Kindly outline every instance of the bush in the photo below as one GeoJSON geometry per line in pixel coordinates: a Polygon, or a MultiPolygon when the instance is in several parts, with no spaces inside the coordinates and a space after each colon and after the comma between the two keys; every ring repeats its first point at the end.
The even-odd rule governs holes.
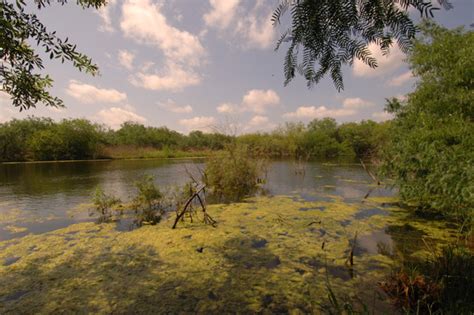
{"type": "Polygon", "coordinates": [[[93,196],[93,203],[95,207],[95,211],[99,214],[99,222],[110,222],[113,217],[113,207],[119,204],[121,200],[111,195],[107,195],[100,187],[96,187],[93,196]]]}
{"type": "Polygon", "coordinates": [[[135,183],[135,185],[138,191],[136,196],[133,200],[132,204],[134,209],[137,216],[137,221],[138,225],[145,223],[151,224],[155,224],[159,222],[161,218],[164,213],[164,208],[162,204],[162,195],[158,188],[154,185],[154,176],[146,175],[140,180],[135,183]]]}
{"type": "Polygon", "coordinates": [[[474,71],[474,32],[468,32],[461,29],[450,30],[431,24],[422,25],[424,36],[416,42],[409,59],[413,73],[419,78],[416,90],[408,96],[407,101],[403,103],[395,99],[388,102],[387,109],[396,115],[391,132],[391,140],[387,146],[383,170],[387,176],[394,178],[400,190],[400,196],[407,203],[413,204],[422,210],[442,212],[464,220],[472,220],[474,204],[474,122],[474,95],[472,91],[472,79],[474,71]]]}
{"type": "Polygon", "coordinates": [[[405,262],[401,267],[399,271],[393,273],[386,281],[381,283],[381,287],[389,296],[395,305],[402,309],[408,314],[414,313],[421,314],[435,313],[444,314],[471,314],[474,310],[474,257],[468,248],[459,246],[451,245],[444,248],[440,253],[425,261],[410,263],[405,262]]]}
{"type": "Polygon", "coordinates": [[[205,184],[211,189],[213,194],[221,200],[228,201],[237,201],[256,192],[258,188],[259,182],[263,169],[263,162],[252,158],[247,148],[242,146],[229,146],[228,149],[213,156],[207,161],[204,179],[205,184]]]}

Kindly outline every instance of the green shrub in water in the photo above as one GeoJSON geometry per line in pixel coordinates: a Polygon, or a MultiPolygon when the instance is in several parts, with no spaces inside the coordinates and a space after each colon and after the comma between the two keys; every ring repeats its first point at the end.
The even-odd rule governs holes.
{"type": "Polygon", "coordinates": [[[95,211],[99,216],[99,222],[108,222],[112,220],[113,216],[113,207],[117,205],[121,202],[119,199],[112,195],[108,195],[104,192],[102,188],[98,186],[95,190],[92,197],[95,211]]]}
{"type": "Polygon", "coordinates": [[[209,187],[214,195],[221,200],[230,201],[236,201],[253,194],[257,191],[259,184],[261,175],[263,172],[263,162],[252,158],[246,147],[240,146],[230,146],[228,149],[213,156],[207,161],[204,179],[205,184],[209,187]]]}
{"type": "Polygon", "coordinates": [[[140,180],[134,183],[137,189],[137,196],[133,200],[132,204],[136,214],[138,223],[141,224],[145,223],[154,224],[158,223],[160,221],[164,211],[162,204],[162,199],[163,197],[161,193],[154,183],[154,176],[146,175],[140,180]]]}

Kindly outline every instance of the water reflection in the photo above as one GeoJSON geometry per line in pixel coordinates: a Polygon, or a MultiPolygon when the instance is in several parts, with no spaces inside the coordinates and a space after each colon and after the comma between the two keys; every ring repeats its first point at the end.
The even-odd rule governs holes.
{"type": "MultiPolygon", "coordinates": [[[[96,186],[100,185],[108,193],[117,195],[125,202],[135,193],[133,182],[146,174],[155,176],[156,184],[165,189],[174,185],[181,185],[189,181],[187,170],[196,171],[204,166],[203,160],[161,160],[135,160],[93,161],[58,163],[42,163],[6,164],[0,165],[0,240],[22,236],[28,233],[40,233],[74,223],[88,220],[87,211],[70,216],[70,210],[82,204],[91,202],[91,195],[96,186]],[[28,232],[14,233],[7,230],[6,226],[13,223],[6,219],[13,210],[16,225],[27,228],[28,232]]],[[[272,195],[292,195],[296,198],[311,201],[332,201],[331,195],[342,198],[344,202],[360,202],[370,189],[373,189],[370,178],[359,165],[328,165],[317,162],[306,163],[304,175],[296,173],[292,162],[284,161],[275,161],[270,164],[265,189],[272,195]]],[[[390,196],[393,192],[377,187],[372,193],[373,196],[390,196]]]]}

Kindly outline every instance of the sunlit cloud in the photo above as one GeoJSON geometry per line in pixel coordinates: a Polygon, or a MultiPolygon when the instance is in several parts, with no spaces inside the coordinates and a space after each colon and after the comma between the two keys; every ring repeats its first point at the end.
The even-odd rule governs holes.
{"type": "Polygon", "coordinates": [[[392,72],[402,66],[404,62],[405,55],[399,48],[397,44],[394,44],[391,48],[389,54],[384,56],[380,48],[377,44],[373,43],[368,46],[368,47],[371,52],[373,57],[377,60],[378,66],[377,68],[372,68],[367,65],[358,59],[355,60],[353,66],[353,75],[360,77],[370,77],[383,76],[392,72]]]}
{"type": "Polygon", "coordinates": [[[204,15],[203,18],[207,26],[215,27],[221,29],[226,29],[230,24],[233,20],[235,15],[237,12],[237,7],[240,1],[241,0],[224,0],[226,1],[218,0],[210,0],[209,2],[211,6],[211,10],[204,15]]]}
{"type": "Polygon", "coordinates": [[[382,112],[375,112],[371,114],[372,118],[376,121],[382,122],[383,121],[389,120],[394,118],[394,115],[390,113],[384,111],[382,112]]]}
{"type": "Polygon", "coordinates": [[[242,2],[238,0],[228,0],[224,1],[216,0],[209,0],[210,4],[211,10],[204,14],[203,18],[207,26],[215,29],[222,33],[227,37],[229,35],[237,39],[243,48],[249,48],[266,49],[273,46],[275,37],[275,30],[271,22],[271,17],[274,8],[263,1],[247,2],[242,2]],[[248,8],[249,3],[254,5],[248,8]]]}
{"type": "Polygon", "coordinates": [[[183,126],[188,132],[190,131],[197,130],[205,132],[212,132],[214,129],[216,125],[216,120],[214,117],[210,116],[197,116],[192,118],[186,119],[182,119],[178,121],[179,125],[183,126]]]}
{"type": "Polygon", "coordinates": [[[111,107],[100,111],[92,118],[97,121],[106,125],[107,125],[113,129],[119,129],[121,125],[126,122],[134,122],[144,124],[147,120],[145,117],[141,116],[134,112],[134,108],[130,106],[124,106],[122,107],[111,107]]]}
{"type": "Polygon", "coordinates": [[[273,129],[276,128],[276,124],[272,123],[269,118],[270,117],[259,115],[255,115],[257,116],[252,117],[243,130],[245,132],[264,131],[268,131],[273,129]]]}
{"type": "Polygon", "coordinates": [[[169,24],[167,19],[161,10],[162,5],[158,4],[154,4],[149,0],[126,0],[122,7],[122,17],[120,25],[125,37],[129,38],[140,43],[157,47],[169,61],[185,64],[189,66],[196,66],[201,64],[205,51],[198,37],[186,31],[181,30],[169,24]]]}
{"type": "Polygon", "coordinates": [[[189,113],[191,113],[193,110],[192,106],[188,105],[177,105],[173,100],[169,99],[167,101],[163,102],[158,102],[158,106],[163,109],[170,112],[182,114],[189,113]]]}
{"type": "Polygon", "coordinates": [[[88,104],[97,103],[117,103],[123,101],[127,99],[127,95],[114,89],[108,89],[98,88],[92,85],[83,83],[79,81],[74,80],[70,80],[67,88],[66,89],[66,93],[79,101],[79,102],[88,104]]]}
{"type": "Polygon", "coordinates": [[[413,75],[411,71],[408,71],[398,76],[394,77],[388,81],[388,85],[391,86],[401,86],[410,81],[413,77],[413,75]]]}
{"type": "Polygon", "coordinates": [[[334,118],[354,115],[358,112],[353,109],[344,108],[336,109],[329,109],[324,106],[315,107],[317,106],[300,106],[294,112],[290,112],[283,114],[283,117],[289,119],[294,119],[309,120],[317,118],[321,118],[330,117],[334,118]]]}
{"type": "Polygon", "coordinates": [[[120,65],[129,70],[132,70],[133,68],[133,62],[135,58],[135,54],[126,50],[120,50],[118,54],[118,60],[120,65]]]}
{"type": "Polygon", "coordinates": [[[165,68],[161,73],[151,72],[142,72],[142,71],[130,76],[129,81],[135,86],[151,90],[166,90],[175,92],[183,90],[186,87],[198,85],[201,81],[201,77],[191,69],[186,69],[179,65],[174,63],[168,63],[165,68]]]}
{"type": "Polygon", "coordinates": [[[101,25],[99,27],[99,31],[106,32],[113,32],[115,31],[112,25],[111,11],[114,6],[117,2],[116,0],[108,0],[106,5],[95,11],[98,14],[102,21],[101,25]]]}
{"type": "Polygon", "coordinates": [[[374,103],[357,97],[358,98],[348,98],[344,99],[343,103],[343,107],[346,109],[354,109],[354,110],[358,109],[362,109],[371,107],[375,105],[374,103]]]}
{"type": "Polygon", "coordinates": [[[243,97],[242,102],[242,106],[243,110],[248,111],[254,112],[260,114],[265,113],[268,108],[276,105],[280,103],[280,98],[276,92],[272,89],[264,90],[253,89],[248,91],[243,97]]]}
{"type": "Polygon", "coordinates": [[[232,114],[237,112],[238,110],[237,106],[231,103],[221,103],[216,109],[219,113],[228,114],[232,114]]]}

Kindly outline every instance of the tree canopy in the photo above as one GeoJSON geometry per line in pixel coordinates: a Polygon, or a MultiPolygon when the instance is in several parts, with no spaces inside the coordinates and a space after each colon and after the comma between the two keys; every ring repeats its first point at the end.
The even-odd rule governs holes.
{"type": "MultiPolygon", "coordinates": [[[[410,7],[418,10],[423,18],[433,18],[433,12],[438,9],[431,0],[281,0],[272,17],[274,25],[279,24],[286,11],[290,11],[291,19],[290,26],[284,31],[276,45],[276,51],[284,44],[288,43],[289,47],[286,53],[284,64],[285,86],[299,73],[306,79],[308,87],[315,86],[325,75],[330,75],[338,92],[344,88],[342,72],[342,66],[347,64],[351,65],[356,58],[373,68],[377,66],[377,61],[371,54],[368,48],[369,44],[374,43],[378,45],[384,54],[389,53],[390,47],[396,42],[402,51],[407,53],[417,32],[417,28],[408,13],[410,7]]],[[[436,0],[444,9],[451,9],[451,4],[446,0],[436,0]]]]}
{"type": "MultiPolygon", "coordinates": [[[[53,81],[49,75],[43,75],[39,72],[44,68],[43,61],[38,52],[41,48],[51,59],[58,59],[62,62],[69,61],[79,70],[94,75],[98,73],[98,68],[89,57],[77,51],[76,46],[70,43],[68,38],[62,39],[57,36],[55,31],[50,32],[34,13],[26,13],[27,2],[23,0],[16,0],[14,4],[4,0],[0,0],[0,81],[1,89],[11,96],[13,105],[21,111],[33,107],[38,103],[42,103],[48,106],[59,107],[64,107],[62,100],[50,94],[48,90],[53,81]]],[[[76,4],[84,8],[98,8],[106,4],[106,0],[76,0],[76,4]]],[[[68,0],[34,0],[29,6],[35,5],[39,10],[56,2],[62,5],[66,4],[68,0]]]]}

